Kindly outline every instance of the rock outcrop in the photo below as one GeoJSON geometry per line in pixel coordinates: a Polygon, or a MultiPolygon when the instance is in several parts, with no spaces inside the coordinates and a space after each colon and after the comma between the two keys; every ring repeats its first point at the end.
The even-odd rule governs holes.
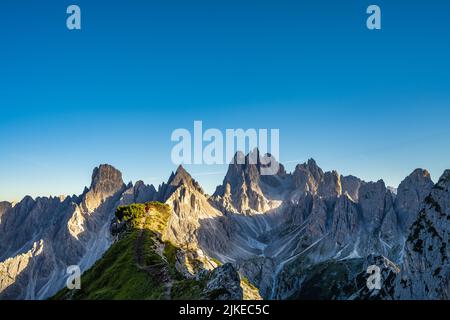
{"type": "Polygon", "coordinates": [[[277,175],[263,175],[261,172],[263,165],[259,151],[256,150],[245,156],[240,152],[236,153],[225,177],[222,185],[217,188],[213,196],[214,201],[225,211],[230,212],[251,215],[266,212],[279,206],[280,202],[280,195],[286,182],[286,172],[281,164],[276,165],[279,169],[277,175]]]}
{"type": "Polygon", "coordinates": [[[404,260],[402,266],[402,271],[401,275],[398,279],[395,291],[395,299],[427,299],[446,300],[450,299],[450,170],[447,170],[442,176],[439,181],[432,189],[430,193],[425,199],[424,207],[412,225],[405,247],[404,260]]]}
{"type": "Polygon", "coordinates": [[[205,292],[207,299],[212,300],[243,300],[243,290],[241,287],[241,281],[239,275],[235,269],[232,264],[228,263],[221,266],[213,270],[207,282],[205,292]]]}
{"type": "Polygon", "coordinates": [[[406,178],[398,187],[395,202],[395,209],[398,214],[401,230],[406,233],[417,218],[419,211],[421,210],[424,203],[424,199],[429,195],[434,185],[428,171],[421,169],[416,169],[413,173],[406,178]]]}

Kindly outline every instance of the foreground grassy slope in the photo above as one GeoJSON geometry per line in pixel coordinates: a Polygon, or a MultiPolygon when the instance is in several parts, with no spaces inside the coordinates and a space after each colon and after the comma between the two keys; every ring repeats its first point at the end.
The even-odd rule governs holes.
{"type": "MultiPolygon", "coordinates": [[[[92,300],[157,300],[161,299],[192,300],[211,299],[211,296],[205,296],[204,291],[209,277],[205,276],[200,279],[190,279],[183,276],[176,268],[178,251],[181,249],[169,242],[162,240],[171,212],[170,207],[161,203],[154,202],[145,204],[133,204],[129,206],[119,207],[116,212],[116,218],[120,231],[118,235],[118,239],[97,263],[81,276],[81,290],[73,290],[63,289],[51,299],[92,300]]],[[[241,276],[241,286],[246,300],[260,300],[259,290],[246,279],[241,276]]],[[[198,261],[184,261],[191,266],[201,263],[198,261]]],[[[216,265],[220,265],[220,261],[216,261],[216,265]]]]}
{"type": "Polygon", "coordinates": [[[186,279],[175,270],[175,257],[177,248],[169,243],[161,242],[161,235],[166,227],[170,212],[169,206],[158,203],[149,203],[147,204],[135,204],[130,206],[117,208],[116,216],[119,221],[126,221],[127,229],[96,264],[82,275],[81,282],[81,290],[71,291],[64,289],[51,299],[104,299],[108,300],[121,299],[202,299],[205,282],[186,279]]]}

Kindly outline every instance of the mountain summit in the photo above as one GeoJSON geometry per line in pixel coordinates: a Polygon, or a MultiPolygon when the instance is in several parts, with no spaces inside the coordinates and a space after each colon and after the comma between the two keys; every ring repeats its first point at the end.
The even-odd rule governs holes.
{"type": "Polygon", "coordinates": [[[383,181],[367,182],[353,176],[343,176],[335,171],[324,172],[313,159],[296,166],[292,173],[287,173],[280,163],[277,175],[261,175],[262,158],[257,150],[252,154],[237,153],[229,167],[223,182],[212,196],[208,196],[183,167],[179,166],[157,190],[141,181],[124,185],[120,171],[109,165],[101,165],[93,171],[91,184],[80,196],[40,198],[26,197],[15,205],[5,202],[0,203],[0,299],[41,299],[51,296],[64,286],[66,266],[76,264],[85,272],[110,248],[115,238],[111,233],[111,222],[118,207],[135,203],[164,202],[170,209],[164,229],[160,233],[160,241],[172,244],[180,249],[176,265],[186,277],[197,277],[202,270],[213,270],[219,263],[227,263],[259,291],[264,298],[279,299],[311,298],[322,299],[349,299],[375,297],[382,299],[448,299],[449,259],[450,201],[449,196],[450,170],[445,171],[438,183],[434,185],[427,170],[417,169],[402,181],[395,194],[383,181]],[[363,285],[367,265],[378,264],[387,278],[382,291],[369,294],[363,285]],[[317,279],[326,279],[334,285],[325,287],[317,279]]]}

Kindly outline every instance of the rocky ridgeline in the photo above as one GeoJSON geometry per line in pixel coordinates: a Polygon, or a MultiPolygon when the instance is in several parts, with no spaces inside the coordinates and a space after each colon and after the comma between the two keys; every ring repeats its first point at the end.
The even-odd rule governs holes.
{"type": "MultiPolygon", "coordinates": [[[[401,273],[390,274],[389,287],[377,298],[448,298],[448,250],[449,210],[448,171],[435,186],[426,170],[417,169],[402,182],[395,193],[381,180],[377,182],[365,182],[354,176],[342,176],[335,171],[325,172],[312,159],[297,166],[293,173],[287,173],[281,164],[278,174],[271,176],[261,175],[261,163],[250,164],[249,155],[237,154],[234,159],[244,159],[244,165],[233,161],[222,183],[211,198],[207,196],[197,182],[180,166],[158,190],[141,182],[124,185],[119,171],[110,166],[103,165],[94,170],[91,187],[81,195],[64,198],[25,198],[16,206],[0,203],[0,298],[46,298],[64,285],[64,274],[66,265],[79,264],[84,271],[99,258],[111,244],[109,225],[116,207],[121,204],[140,203],[156,200],[169,204],[172,210],[164,238],[190,252],[199,260],[207,257],[231,264],[254,285],[258,287],[264,298],[283,299],[304,296],[304,290],[313,284],[314,266],[325,266],[330,269],[351,270],[340,266],[358,266],[351,275],[343,276],[343,283],[360,275],[365,261],[371,257],[381,257],[401,267],[401,273]]],[[[355,294],[337,290],[343,294],[333,298],[358,298],[355,294]]]]}
{"type": "Polygon", "coordinates": [[[144,195],[152,198],[154,193],[152,188],[141,184],[126,186],[123,182],[121,172],[108,165],[101,165],[93,171],[91,187],[85,189],[80,196],[57,197],[41,197],[34,199],[27,197],[3,213],[0,228],[0,287],[0,299],[41,299],[51,296],[64,286],[66,277],[66,268],[70,265],[79,265],[83,271],[90,267],[94,262],[98,260],[111,244],[112,239],[109,231],[110,223],[116,207],[121,204],[129,204],[138,200],[144,195]]]}

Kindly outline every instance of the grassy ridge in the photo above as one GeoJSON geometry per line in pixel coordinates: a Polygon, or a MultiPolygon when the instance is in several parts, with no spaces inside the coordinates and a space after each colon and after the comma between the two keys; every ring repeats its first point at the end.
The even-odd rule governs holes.
{"type": "MultiPolygon", "coordinates": [[[[139,269],[135,263],[134,249],[134,244],[138,235],[138,231],[134,230],[125,235],[122,239],[114,244],[94,266],[82,275],[81,282],[81,290],[70,291],[65,289],[58,293],[53,299],[98,300],[104,300],[137,299],[141,300],[150,299],[162,299],[164,291],[162,284],[158,279],[139,269]]],[[[145,257],[147,261],[162,262],[161,258],[151,250],[147,250],[145,257]]],[[[152,247],[151,239],[147,237],[148,241],[147,246],[152,247]]]]}
{"type": "MultiPolygon", "coordinates": [[[[158,300],[162,299],[185,300],[198,300],[207,299],[204,294],[208,276],[198,280],[185,278],[176,268],[178,251],[182,249],[169,242],[162,241],[162,236],[165,232],[171,212],[169,206],[156,202],[142,204],[135,204],[119,207],[116,212],[117,222],[126,222],[126,228],[120,235],[119,240],[115,242],[99,261],[81,276],[81,290],[72,290],[64,289],[50,299],[59,300],[65,299],[74,300],[158,300]]],[[[257,288],[252,285],[249,281],[241,276],[241,286],[244,292],[244,299],[257,300],[261,299],[257,288]]],[[[187,262],[192,265],[200,262],[195,260],[187,262]]],[[[215,260],[218,265],[222,264],[215,260]]]]}
{"type": "Polygon", "coordinates": [[[172,277],[173,284],[170,299],[201,299],[205,283],[201,281],[186,279],[176,271],[175,267],[177,247],[169,243],[162,243],[161,236],[167,226],[167,222],[170,215],[170,208],[166,205],[158,203],[149,203],[145,204],[135,204],[118,208],[116,214],[118,221],[127,221],[127,231],[111,247],[97,263],[81,276],[81,290],[72,290],[63,289],[51,299],[98,300],[156,300],[165,298],[166,290],[163,277],[164,269],[169,270],[172,277]],[[143,261],[148,270],[144,271],[136,263],[136,243],[142,240],[143,261]],[[157,253],[156,241],[160,245],[164,245],[164,258],[157,253]]]}

